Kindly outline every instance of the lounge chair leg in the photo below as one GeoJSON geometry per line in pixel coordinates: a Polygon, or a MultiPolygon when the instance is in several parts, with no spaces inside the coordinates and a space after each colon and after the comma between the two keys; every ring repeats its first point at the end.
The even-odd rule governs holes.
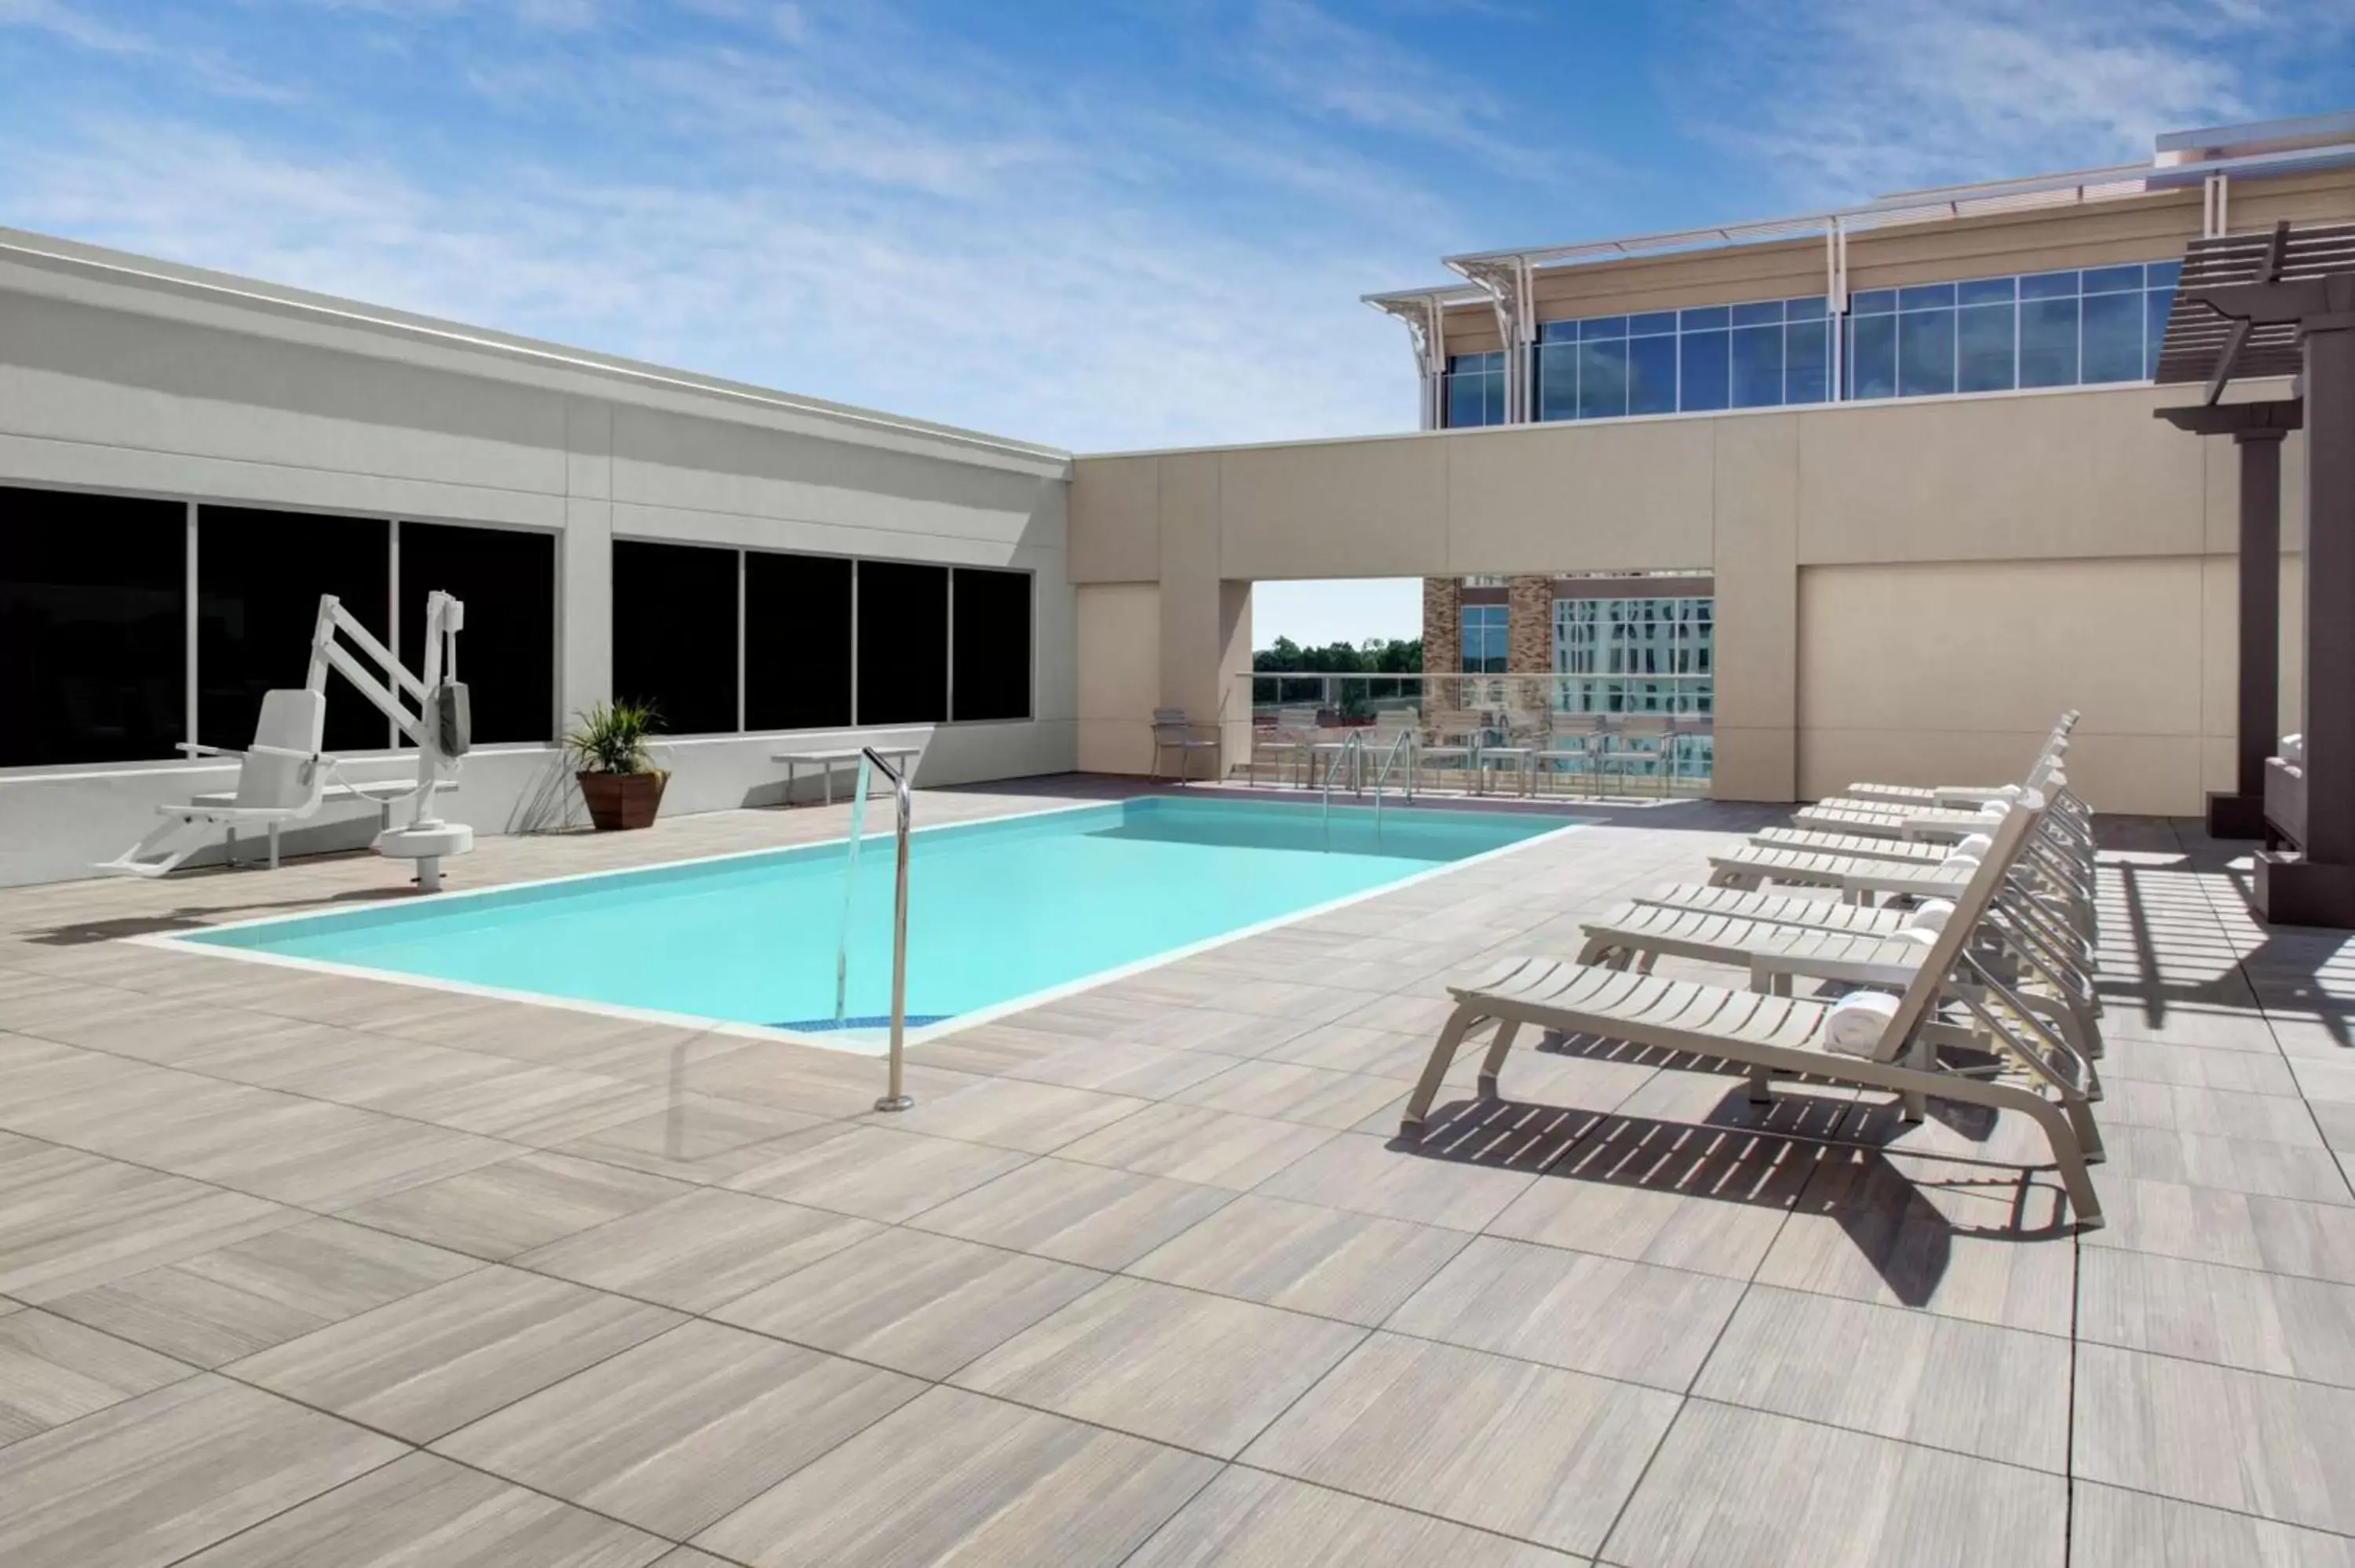
{"type": "Polygon", "coordinates": [[[1520,1026],[1518,1021],[1508,1020],[1500,1022],[1496,1035],[1487,1051],[1479,1075],[1479,1091],[1484,1098],[1498,1097],[1497,1082],[1504,1062],[1520,1026]]]}
{"type": "Polygon", "coordinates": [[[2063,1101],[2062,1109],[2074,1131],[2079,1148],[2086,1163],[2101,1163],[2106,1159],[2105,1149],[2089,1105],[2072,1099],[2063,1101]]]}
{"type": "Polygon", "coordinates": [[[1909,1091],[1901,1095],[1901,1115],[1903,1121],[1910,1124],[1919,1124],[1926,1119],[1926,1097],[1920,1092],[1909,1091]]]}
{"type": "Polygon", "coordinates": [[[1403,1136],[1417,1136],[1425,1119],[1432,1102],[1468,1031],[1482,1016],[1467,1003],[1459,1005],[1445,1022],[1401,1118],[1401,1131],[1403,1136]]]}
{"type": "Polygon", "coordinates": [[[1774,1101],[1771,1086],[1771,1069],[1753,1068],[1748,1075],[1749,1088],[1748,1098],[1750,1104],[1762,1107],[1771,1105],[1774,1101]]]}

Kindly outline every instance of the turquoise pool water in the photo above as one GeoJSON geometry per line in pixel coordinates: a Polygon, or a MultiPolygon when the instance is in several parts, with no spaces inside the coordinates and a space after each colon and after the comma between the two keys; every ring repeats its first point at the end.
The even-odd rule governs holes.
{"type": "MultiPolygon", "coordinates": [[[[1153,798],[918,831],[911,839],[907,1014],[911,1025],[961,1019],[1369,891],[1571,825],[1559,817],[1385,808],[1378,832],[1370,810],[1335,808],[1327,825],[1317,807],[1153,798]]],[[[191,944],[667,1015],[826,1033],[856,1047],[881,1033],[858,1022],[889,1016],[892,839],[868,832],[850,884],[845,1016],[852,1026],[836,1034],[836,954],[845,918],[846,841],[221,928],[176,938],[191,944]]]]}

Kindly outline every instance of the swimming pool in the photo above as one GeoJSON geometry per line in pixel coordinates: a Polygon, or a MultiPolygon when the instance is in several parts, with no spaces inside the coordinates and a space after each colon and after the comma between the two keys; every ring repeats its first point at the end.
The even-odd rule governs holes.
{"type": "MultiPolygon", "coordinates": [[[[1327,821],[1316,806],[1151,798],[920,829],[911,836],[907,1014],[911,1035],[964,1024],[1576,826],[1562,817],[1394,809],[1335,808],[1327,821]]],[[[890,834],[868,833],[847,878],[848,840],[463,893],[371,908],[258,920],[163,939],[237,956],[763,1033],[777,1032],[847,1050],[879,1049],[889,1010],[893,848],[890,834]],[[837,1007],[837,948],[847,953],[841,1010],[837,1007]]]]}

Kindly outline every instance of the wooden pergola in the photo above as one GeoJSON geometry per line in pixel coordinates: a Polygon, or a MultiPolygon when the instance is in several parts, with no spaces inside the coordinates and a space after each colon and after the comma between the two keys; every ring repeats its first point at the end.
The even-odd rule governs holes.
{"type": "Polygon", "coordinates": [[[2355,928],[2355,224],[2294,227],[2286,220],[2268,232],[2199,238],[2188,248],[2158,367],[2158,383],[2204,386],[2201,404],[2160,410],[2158,416],[2195,434],[2232,436],[2241,452],[2239,667],[2235,790],[2210,797],[2209,830],[2218,837],[2263,837],[2254,881],[2257,911],[2267,921],[2355,928]],[[2285,760],[2277,752],[2280,496],[2282,438],[2301,426],[2306,431],[2303,756],[2285,760]],[[2223,396],[2235,378],[2295,376],[2290,397],[2226,403],[2223,396]]]}

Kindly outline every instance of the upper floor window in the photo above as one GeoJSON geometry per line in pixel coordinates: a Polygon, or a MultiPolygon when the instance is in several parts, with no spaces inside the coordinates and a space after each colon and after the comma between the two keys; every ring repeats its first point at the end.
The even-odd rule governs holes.
{"type": "Polygon", "coordinates": [[[2041,273],[1858,292],[1850,297],[1848,397],[1861,399],[2099,384],[2145,379],[2153,375],[2180,264],[2170,261],[2041,273]]]}
{"type": "Polygon", "coordinates": [[[1505,673],[1508,664],[1508,607],[1501,605],[1470,605],[1462,609],[1462,672],[1469,673],[1505,673]]]}
{"type": "Polygon", "coordinates": [[[1536,404],[1539,419],[1591,418],[1821,402],[1830,398],[1830,328],[1823,296],[1540,323],[1537,352],[1536,404]]]}
{"type": "Polygon", "coordinates": [[[1449,356],[1444,379],[1446,425],[1451,429],[1504,424],[1507,418],[1505,355],[1499,352],[1449,356]]]}

